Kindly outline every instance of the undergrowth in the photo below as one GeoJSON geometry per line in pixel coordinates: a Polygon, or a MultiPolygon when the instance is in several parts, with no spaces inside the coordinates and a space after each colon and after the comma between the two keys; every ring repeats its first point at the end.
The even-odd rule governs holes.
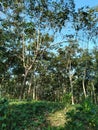
{"type": "Polygon", "coordinates": [[[1,99],[0,102],[0,113],[3,113],[1,114],[0,115],[0,130],[62,130],[62,128],[60,128],[52,127],[47,119],[47,118],[50,113],[54,113],[54,112],[63,108],[65,106],[62,104],[53,102],[39,101],[32,101],[26,102],[28,101],[24,101],[16,102],[18,101],[10,102],[10,103],[6,100],[5,99],[1,99]]]}
{"type": "Polygon", "coordinates": [[[92,103],[89,99],[85,99],[87,100],[83,101],[83,103],[78,105],[73,106],[72,109],[71,109],[66,113],[66,117],[67,121],[65,127],[66,130],[68,129],[71,130],[98,130],[98,107],[92,103]]]}
{"type": "MultiPolygon", "coordinates": [[[[8,100],[4,99],[0,99],[0,130],[98,130],[98,107],[88,100],[85,100],[82,104],[74,105],[67,106],[66,111],[66,113],[64,113],[66,122],[65,125],[66,126],[52,126],[48,119],[49,115],[55,116],[55,113],[58,112],[63,111],[65,107],[65,102],[64,104],[55,102],[39,101],[12,101],[8,102],[8,100]]],[[[61,115],[60,117],[62,117],[61,115]]],[[[61,121],[60,119],[59,121],[61,121]]],[[[55,118],[56,120],[56,117],[55,118]]]]}

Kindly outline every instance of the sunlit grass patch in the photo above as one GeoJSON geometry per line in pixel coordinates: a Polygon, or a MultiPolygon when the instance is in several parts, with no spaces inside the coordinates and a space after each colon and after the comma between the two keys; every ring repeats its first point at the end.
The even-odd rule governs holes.
{"type": "Polygon", "coordinates": [[[59,127],[57,126],[61,127],[64,127],[66,120],[65,121],[65,116],[64,112],[65,114],[65,109],[61,110],[60,110],[50,114],[49,115],[47,118],[47,120],[50,122],[51,126],[59,127]]]}

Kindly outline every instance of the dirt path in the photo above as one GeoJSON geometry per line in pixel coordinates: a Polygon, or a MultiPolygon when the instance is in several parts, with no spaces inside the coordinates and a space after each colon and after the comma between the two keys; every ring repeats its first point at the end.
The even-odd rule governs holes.
{"type": "Polygon", "coordinates": [[[50,122],[51,126],[57,127],[61,126],[59,127],[64,127],[66,121],[65,120],[65,114],[66,110],[64,109],[65,110],[61,110],[51,114],[48,116],[48,121],[50,122]]]}

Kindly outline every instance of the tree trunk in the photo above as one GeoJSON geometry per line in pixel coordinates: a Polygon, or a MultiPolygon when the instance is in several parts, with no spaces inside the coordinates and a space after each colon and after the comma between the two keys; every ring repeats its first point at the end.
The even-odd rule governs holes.
{"type": "Polygon", "coordinates": [[[73,86],[72,79],[72,75],[69,76],[70,81],[71,93],[71,99],[72,105],[74,105],[74,101],[73,90],[73,86]]]}
{"type": "Polygon", "coordinates": [[[22,86],[20,92],[20,100],[23,99],[25,89],[26,83],[26,81],[28,74],[32,67],[32,64],[27,70],[25,67],[25,74],[23,75],[24,77],[22,86]]]}
{"type": "Polygon", "coordinates": [[[87,96],[85,86],[85,80],[83,78],[82,83],[83,88],[83,92],[85,99],[87,96]]]}
{"type": "Polygon", "coordinates": [[[74,100],[73,89],[73,85],[72,78],[74,74],[73,75],[72,68],[71,63],[72,65],[71,60],[71,59],[68,60],[69,64],[68,70],[69,74],[69,78],[71,90],[71,101],[73,106],[74,104],[74,100]]]}
{"type": "Polygon", "coordinates": [[[92,88],[92,95],[93,101],[96,105],[97,101],[96,103],[96,97],[94,84],[95,83],[91,82],[92,88]]]}
{"type": "Polygon", "coordinates": [[[85,79],[86,71],[84,71],[84,75],[82,81],[83,92],[85,99],[87,97],[85,85],[85,79]]]}

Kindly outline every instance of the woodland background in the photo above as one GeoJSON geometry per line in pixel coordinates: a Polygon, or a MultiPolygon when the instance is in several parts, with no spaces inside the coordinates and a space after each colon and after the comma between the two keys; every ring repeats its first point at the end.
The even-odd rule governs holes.
{"type": "MultiPolygon", "coordinates": [[[[92,104],[96,106],[98,103],[98,6],[93,7],[91,8],[87,6],[79,8],[77,11],[75,8],[75,4],[73,0],[36,0],[6,0],[2,1],[0,0],[0,10],[2,14],[0,17],[0,98],[6,98],[9,100],[16,100],[18,101],[23,100],[32,101],[30,100],[38,101],[42,100],[68,104],[81,104],[85,99],[87,104],[92,104]]],[[[9,128],[13,130],[16,128],[9,128]]],[[[8,130],[7,126],[5,130],[8,130]]]]}

